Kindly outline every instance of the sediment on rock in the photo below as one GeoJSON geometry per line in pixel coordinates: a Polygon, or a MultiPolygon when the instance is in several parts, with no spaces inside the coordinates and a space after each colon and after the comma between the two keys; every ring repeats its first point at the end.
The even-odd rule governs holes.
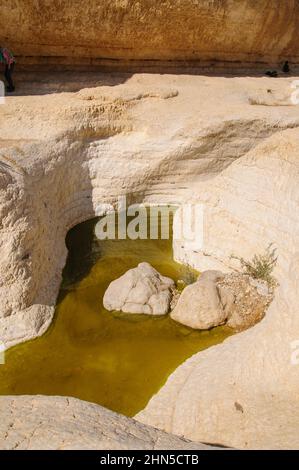
{"type": "Polygon", "coordinates": [[[274,287],[267,285],[269,283],[254,279],[245,274],[235,273],[226,276],[216,284],[220,294],[221,301],[227,312],[227,320],[226,325],[232,328],[236,331],[243,331],[253,326],[261,321],[264,317],[270,305],[274,298],[274,287]]]}

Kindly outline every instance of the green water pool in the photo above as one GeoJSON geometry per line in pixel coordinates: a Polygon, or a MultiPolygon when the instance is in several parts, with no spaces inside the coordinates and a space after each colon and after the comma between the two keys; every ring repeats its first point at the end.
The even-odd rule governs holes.
{"type": "Polygon", "coordinates": [[[70,231],[66,239],[69,253],[63,276],[63,281],[57,303],[55,318],[47,333],[41,337],[10,349],[6,354],[6,363],[0,366],[0,395],[38,394],[71,396],[100,404],[110,409],[128,416],[132,416],[145,407],[150,398],[156,393],[175,369],[188,358],[197,352],[221,342],[232,333],[230,329],[222,327],[202,332],[192,330],[173,321],[169,316],[157,317],[108,312],[103,308],[102,301],[104,293],[110,282],[140,262],[146,261],[152,264],[159,272],[176,280],[180,279],[184,274],[181,266],[172,260],[172,240],[120,240],[100,241],[95,237],[94,230],[97,219],[93,219],[79,225],[70,231]]]}

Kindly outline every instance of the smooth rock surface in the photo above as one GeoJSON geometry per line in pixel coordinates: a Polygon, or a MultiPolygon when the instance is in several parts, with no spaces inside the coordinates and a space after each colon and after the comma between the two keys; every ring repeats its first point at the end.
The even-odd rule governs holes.
{"type": "Polygon", "coordinates": [[[208,276],[204,276],[195,283],[186,287],[183,291],[174,309],[170,314],[172,319],[192,328],[202,330],[210,329],[210,328],[224,324],[227,318],[227,314],[223,308],[216,284],[213,280],[209,280],[208,276]]]}
{"type": "Polygon", "coordinates": [[[171,293],[171,288],[174,287],[174,281],[158,273],[149,263],[144,262],[139,264],[136,268],[131,269],[119,278],[111,282],[104,295],[103,304],[106,309],[111,311],[114,310],[122,311],[126,313],[160,315],[164,315],[168,313],[172,296],[171,293]]]}
{"type": "Polygon", "coordinates": [[[203,282],[207,281],[216,282],[221,280],[225,277],[225,273],[215,270],[208,270],[201,273],[198,278],[198,281],[203,282]]]}
{"type": "Polygon", "coordinates": [[[16,397],[0,397],[0,450],[165,450],[177,449],[182,450],[210,450],[214,447],[193,443],[175,436],[172,436],[151,427],[145,426],[129,418],[119,415],[99,406],[72,398],[60,397],[32,396],[20,396],[16,397]]]}

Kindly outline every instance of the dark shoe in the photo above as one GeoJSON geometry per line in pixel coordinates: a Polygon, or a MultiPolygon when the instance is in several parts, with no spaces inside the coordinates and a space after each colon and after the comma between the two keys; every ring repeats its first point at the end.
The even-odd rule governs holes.
{"type": "Polygon", "coordinates": [[[11,87],[7,87],[6,90],[8,93],[11,93],[15,91],[15,87],[13,86],[11,87]]]}
{"type": "Polygon", "coordinates": [[[277,71],[273,70],[269,71],[268,70],[265,74],[270,77],[275,78],[279,77],[278,76],[278,75],[277,71]]]}

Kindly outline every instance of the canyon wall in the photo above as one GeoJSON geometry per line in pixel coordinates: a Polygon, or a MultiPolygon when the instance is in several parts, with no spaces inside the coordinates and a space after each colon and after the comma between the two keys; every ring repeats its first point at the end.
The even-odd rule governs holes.
{"type": "MultiPolygon", "coordinates": [[[[54,72],[46,83],[20,82],[21,96],[8,97],[0,110],[0,340],[8,347],[41,335],[51,323],[67,254],[65,236],[71,227],[96,215],[102,203],[115,203],[119,195],[127,195],[131,201],[177,205],[189,201],[204,204],[204,243],[202,250],[174,252],[179,259],[192,263],[202,271],[209,267],[234,268],[231,255],[251,259],[255,253],[262,253],[270,242],[274,242],[279,257],[275,275],[279,283],[274,301],[262,322],[249,330],[229,338],[223,343],[193,356],[177,369],[137,418],[144,423],[198,442],[217,443],[243,449],[299,449],[298,361],[293,361],[294,346],[299,337],[298,295],[299,231],[299,118],[298,107],[291,100],[293,78],[245,77],[234,78],[156,74],[116,74],[118,82],[111,75],[97,73],[98,86],[94,88],[79,82],[79,91],[54,93],[51,82],[58,75],[54,72]]],[[[59,409],[65,408],[66,399],[52,397],[45,399],[21,398],[1,398],[0,447],[41,448],[45,443],[59,448],[73,424],[69,419],[72,413],[78,414],[89,439],[91,415],[99,421],[101,412],[92,405],[71,404],[63,416],[59,409]],[[45,409],[52,409],[63,418],[56,435],[57,424],[45,409]],[[42,418],[41,432],[35,433],[37,413],[42,418]],[[1,411],[13,408],[16,414],[12,416],[1,411]],[[31,439],[18,439],[28,434],[31,439]]],[[[102,429],[110,434],[110,417],[102,429]]],[[[66,446],[78,446],[76,435],[66,446]]],[[[72,72],[74,82],[81,75],[72,72]]],[[[111,427],[119,429],[117,421],[111,427]]]]}
{"type": "Polygon", "coordinates": [[[116,66],[137,64],[149,67],[153,65],[189,65],[214,66],[218,64],[240,65],[248,67],[259,64],[276,64],[287,59],[294,63],[299,63],[299,0],[121,0],[88,0],[84,2],[77,0],[67,2],[60,0],[1,0],[0,33],[0,44],[11,48],[19,58],[19,62],[31,63],[80,64],[116,66]]]}

